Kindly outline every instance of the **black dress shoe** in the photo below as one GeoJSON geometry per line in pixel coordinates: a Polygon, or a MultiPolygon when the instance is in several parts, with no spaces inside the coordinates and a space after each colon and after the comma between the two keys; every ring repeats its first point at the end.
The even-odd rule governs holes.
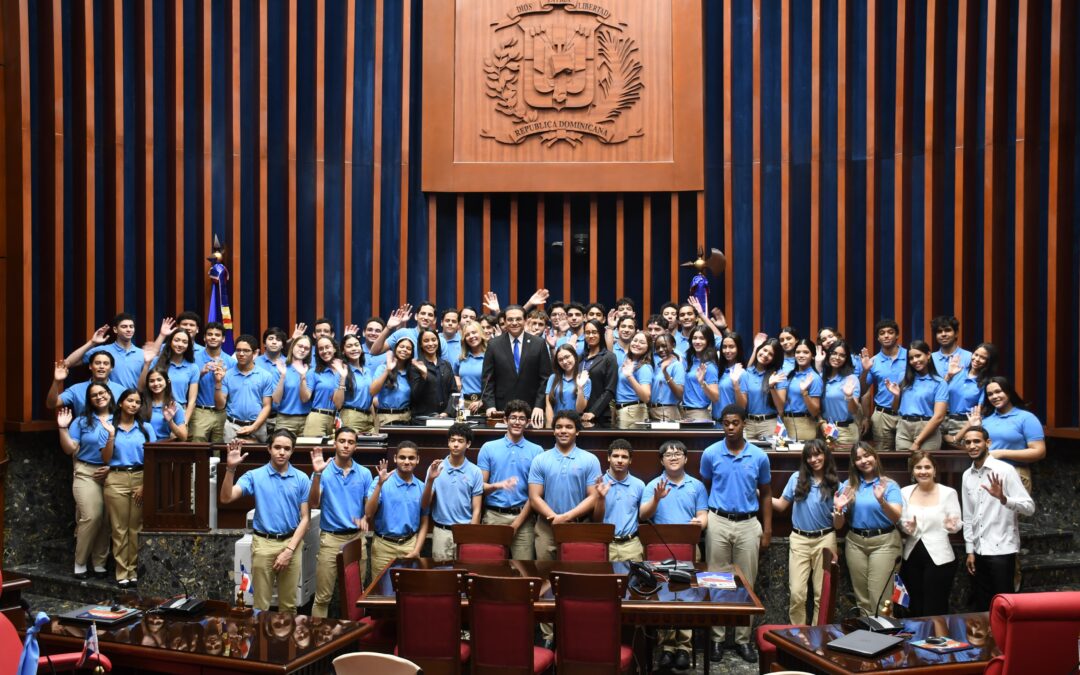
{"type": "Polygon", "coordinates": [[[711,641],[710,656],[710,661],[715,662],[719,662],[723,660],[724,645],[722,641],[711,641]]]}
{"type": "Polygon", "coordinates": [[[690,656],[687,650],[677,650],[675,653],[674,664],[674,668],[681,671],[686,670],[690,667],[690,656]]]}
{"type": "Polygon", "coordinates": [[[735,644],[735,651],[744,661],[752,663],[758,661],[757,656],[754,650],[749,643],[735,644]]]}
{"type": "Polygon", "coordinates": [[[670,670],[674,663],[674,653],[669,651],[664,651],[659,661],[658,668],[661,670],[670,670]]]}
{"type": "Polygon", "coordinates": [[[108,571],[104,570],[100,571],[95,570],[92,572],[92,576],[97,579],[106,579],[108,576],[108,571]]]}
{"type": "Polygon", "coordinates": [[[120,589],[127,589],[130,587],[130,583],[127,579],[117,580],[117,584],[120,589]]]}
{"type": "Polygon", "coordinates": [[[88,580],[90,577],[90,571],[85,571],[83,572],[79,572],[73,573],[73,578],[80,581],[84,580],[88,580]]]}

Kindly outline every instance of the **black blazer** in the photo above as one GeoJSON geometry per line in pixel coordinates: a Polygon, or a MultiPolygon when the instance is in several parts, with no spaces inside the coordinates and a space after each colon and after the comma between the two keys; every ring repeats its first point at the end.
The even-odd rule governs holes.
{"type": "Polygon", "coordinates": [[[412,415],[417,416],[421,415],[430,416],[446,413],[449,417],[454,413],[452,400],[450,394],[457,391],[456,381],[453,370],[448,361],[440,358],[437,365],[425,362],[428,372],[426,378],[421,375],[419,370],[411,363],[408,370],[408,378],[411,390],[411,398],[410,402],[412,415]]]}
{"type": "Polygon", "coordinates": [[[520,369],[515,369],[510,334],[504,333],[492,339],[487,346],[482,369],[483,392],[482,396],[485,409],[493,408],[502,411],[510,400],[521,399],[535,407],[544,408],[547,381],[552,371],[551,362],[546,342],[541,338],[525,332],[521,334],[520,369]]]}

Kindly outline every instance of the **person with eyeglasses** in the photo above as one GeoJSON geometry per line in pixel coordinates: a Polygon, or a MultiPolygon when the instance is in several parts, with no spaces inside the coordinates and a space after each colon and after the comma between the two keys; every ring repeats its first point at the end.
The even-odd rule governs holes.
{"type": "Polygon", "coordinates": [[[262,443],[266,443],[267,433],[265,425],[271,411],[271,398],[275,387],[273,378],[264,370],[255,366],[254,361],[258,344],[253,336],[245,334],[236,339],[234,354],[236,365],[226,370],[220,363],[214,366],[215,407],[225,410],[224,442],[228,443],[238,437],[262,443]]]}
{"type": "Polygon", "coordinates": [[[541,446],[526,439],[524,433],[532,407],[523,400],[513,400],[506,404],[506,434],[501,438],[490,441],[481,446],[476,464],[481,469],[484,485],[484,524],[509,525],[514,528],[515,534],[511,546],[511,558],[519,560],[531,560],[535,558],[534,541],[535,514],[529,502],[528,487],[529,470],[534,459],[543,452],[541,446]]]}

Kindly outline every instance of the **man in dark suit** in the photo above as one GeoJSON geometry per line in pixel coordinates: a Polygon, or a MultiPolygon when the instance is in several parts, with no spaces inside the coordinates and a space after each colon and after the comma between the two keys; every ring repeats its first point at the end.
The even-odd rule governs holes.
{"type": "Polygon", "coordinates": [[[507,402],[516,399],[527,401],[533,406],[531,421],[533,427],[542,427],[544,423],[544,404],[547,382],[552,371],[547,345],[543,339],[525,332],[524,309],[518,305],[511,305],[504,310],[506,332],[492,339],[487,348],[482,368],[483,400],[488,417],[498,410],[504,410],[507,402]]]}

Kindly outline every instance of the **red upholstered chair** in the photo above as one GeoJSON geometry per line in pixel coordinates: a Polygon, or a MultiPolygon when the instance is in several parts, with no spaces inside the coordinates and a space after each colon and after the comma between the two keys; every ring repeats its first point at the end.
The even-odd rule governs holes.
{"type": "MultiPolygon", "coordinates": [[[[834,623],[835,619],[836,603],[839,580],[839,571],[837,559],[831,550],[825,549],[823,553],[823,563],[824,569],[821,593],[821,599],[816,625],[824,625],[834,623]]],[[[763,624],[755,629],[755,639],[759,654],[759,669],[762,674],[770,672],[777,659],[777,653],[776,646],[765,639],[765,634],[771,630],[780,630],[792,627],[791,625],[777,624],[763,624]]]]}
{"type": "Polygon", "coordinates": [[[614,525],[606,523],[564,523],[553,526],[554,539],[558,548],[558,559],[562,561],[601,562],[608,561],[608,545],[613,541],[615,534],[614,525]]]}
{"type": "Polygon", "coordinates": [[[695,524],[661,524],[643,523],[639,525],[638,536],[644,548],[644,556],[646,560],[655,561],[665,560],[673,557],[680,561],[694,562],[696,558],[697,547],[702,535],[702,528],[695,524]]]}
{"type": "Polygon", "coordinates": [[[402,569],[395,568],[390,571],[392,584],[396,595],[398,638],[395,654],[414,662],[428,675],[446,673],[455,675],[462,672],[461,666],[470,658],[470,645],[461,640],[461,596],[464,585],[465,570],[446,570],[402,569]]]}
{"type": "Polygon", "coordinates": [[[341,600],[340,617],[373,626],[373,630],[367,633],[358,641],[361,650],[388,653],[393,651],[396,641],[396,627],[393,620],[385,619],[375,619],[365,616],[364,610],[357,606],[357,601],[364,595],[362,563],[363,538],[357,538],[343,545],[336,558],[339,579],[341,584],[340,595],[341,600]]]}
{"type": "Polygon", "coordinates": [[[452,525],[452,532],[454,541],[457,546],[457,559],[463,561],[506,560],[510,557],[509,553],[514,537],[514,529],[508,525],[462,524],[452,525]]]}
{"type": "Polygon", "coordinates": [[[554,664],[554,652],[533,645],[535,621],[533,603],[538,597],[542,582],[540,578],[524,577],[495,577],[471,575],[466,578],[466,592],[469,599],[469,615],[471,630],[471,672],[475,675],[532,675],[545,672],[554,664]]]}
{"type": "Polygon", "coordinates": [[[553,571],[550,575],[551,585],[556,601],[555,633],[556,637],[556,670],[561,675],[580,673],[628,672],[633,663],[633,650],[621,644],[621,604],[624,593],[625,577],[618,575],[595,575],[553,571]]]}
{"type": "Polygon", "coordinates": [[[1077,661],[1076,643],[1080,630],[1080,592],[1055,592],[1015,594],[1002,594],[994,597],[990,611],[990,632],[1002,655],[991,660],[984,671],[988,675],[1026,675],[1030,673],[1072,673],[1077,661]]]}

